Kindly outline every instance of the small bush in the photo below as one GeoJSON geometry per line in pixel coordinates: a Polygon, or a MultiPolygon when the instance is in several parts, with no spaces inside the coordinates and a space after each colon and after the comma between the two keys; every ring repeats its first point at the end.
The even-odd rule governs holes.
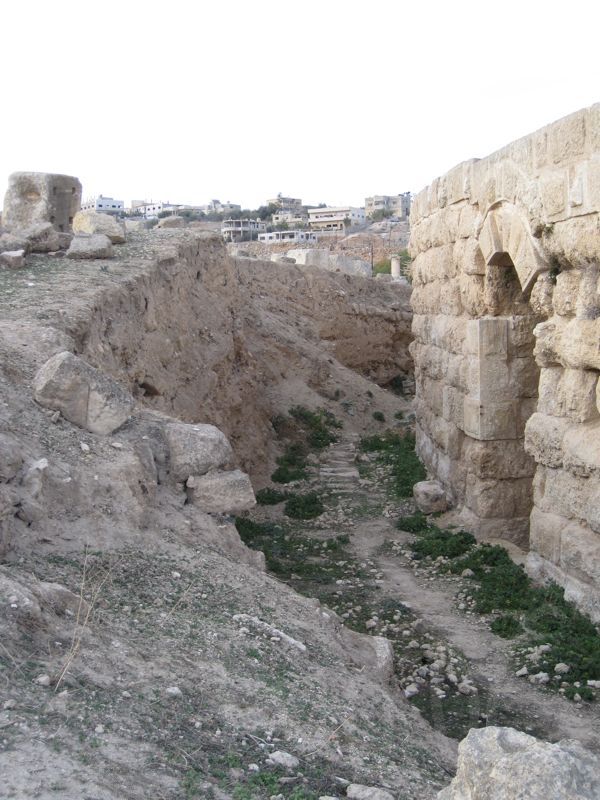
{"type": "Polygon", "coordinates": [[[382,423],[385,422],[385,417],[382,411],[376,411],[374,412],[373,412],[372,416],[374,420],[382,423]]]}
{"type": "Polygon", "coordinates": [[[394,413],[394,418],[399,421],[404,419],[404,412],[402,411],[398,411],[394,413]]]}
{"type": "Polygon", "coordinates": [[[271,487],[266,487],[256,492],[256,499],[258,504],[263,505],[275,505],[289,498],[289,492],[283,492],[271,487]]]}
{"type": "Polygon", "coordinates": [[[302,468],[292,467],[285,465],[279,465],[271,476],[271,480],[276,483],[285,484],[305,479],[307,476],[306,470],[302,468]]]}
{"type": "Polygon", "coordinates": [[[295,495],[289,498],[285,506],[285,514],[290,517],[297,519],[311,519],[319,516],[325,511],[322,501],[316,492],[311,492],[301,495],[295,495]]]}
{"type": "Polygon", "coordinates": [[[419,511],[418,511],[412,516],[401,517],[396,524],[396,527],[400,530],[410,533],[417,534],[424,533],[430,530],[430,524],[426,515],[419,511]]]}
{"type": "Polygon", "coordinates": [[[453,533],[431,526],[424,536],[411,545],[415,559],[420,559],[428,556],[435,559],[441,556],[452,559],[467,553],[475,544],[476,540],[472,535],[464,531],[460,531],[453,533]]]}
{"type": "Polygon", "coordinates": [[[503,638],[509,639],[513,638],[523,632],[523,628],[517,619],[511,615],[503,615],[493,620],[490,626],[491,630],[497,635],[503,638]]]}
{"type": "Polygon", "coordinates": [[[272,482],[285,484],[306,478],[306,458],[307,452],[305,446],[295,443],[287,446],[283,455],[277,458],[276,462],[278,466],[271,476],[272,482]]]}

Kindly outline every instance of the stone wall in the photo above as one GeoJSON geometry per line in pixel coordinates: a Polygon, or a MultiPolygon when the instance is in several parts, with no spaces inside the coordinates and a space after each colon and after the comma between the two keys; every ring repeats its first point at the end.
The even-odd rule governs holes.
{"type": "Polygon", "coordinates": [[[527,566],[535,574],[554,578],[596,619],[600,619],[600,309],[600,103],[558,121],[481,160],[463,162],[418,194],[411,212],[411,254],[413,258],[413,353],[416,376],[417,449],[432,476],[441,480],[468,525],[482,538],[504,537],[530,549],[527,566]]]}

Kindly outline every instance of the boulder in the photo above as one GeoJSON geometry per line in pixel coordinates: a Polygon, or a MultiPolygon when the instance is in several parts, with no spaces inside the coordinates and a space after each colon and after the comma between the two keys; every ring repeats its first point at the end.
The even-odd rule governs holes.
{"type": "Polygon", "coordinates": [[[350,784],[346,790],[347,797],[351,800],[394,800],[394,796],[389,792],[379,788],[356,784],[350,784]]]}
{"type": "Polygon", "coordinates": [[[111,240],[104,234],[93,234],[89,235],[81,234],[77,234],[73,239],[66,254],[68,258],[79,259],[112,258],[113,252],[111,240]]]}
{"type": "Polygon", "coordinates": [[[211,471],[201,476],[191,475],[187,480],[186,484],[188,497],[193,504],[198,506],[207,513],[237,513],[252,508],[256,503],[254,492],[248,475],[239,470],[231,471],[211,471]]]}
{"type": "Polygon", "coordinates": [[[19,250],[11,251],[5,251],[0,254],[0,265],[12,269],[22,268],[25,264],[25,252],[24,248],[19,250]]]}
{"type": "Polygon", "coordinates": [[[18,238],[27,240],[30,251],[36,253],[54,252],[60,250],[60,241],[58,232],[50,222],[37,222],[26,228],[15,230],[15,234],[18,238]]]}
{"type": "Polygon", "coordinates": [[[74,218],[73,223],[73,230],[75,234],[103,234],[107,236],[113,244],[125,243],[126,239],[124,225],[117,220],[114,216],[104,213],[97,212],[93,210],[85,210],[77,213],[74,218]]]}
{"type": "Polygon", "coordinates": [[[185,220],[182,216],[173,215],[175,216],[170,216],[159,219],[156,228],[181,228],[185,227],[185,220]]]}
{"type": "Polygon", "coordinates": [[[208,424],[169,423],[165,429],[165,437],[169,447],[171,468],[172,473],[177,481],[186,481],[191,476],[202,476],[210,470],[219,469],[227,464],[233,456],[231,447],[225,435],[215,426],[208,424]]]}
{"type": "Polygon", "coordinates": [[[595,800],[600,796],[600,758],[587,751],[577,741],[565,740],[552,745],[511,728],[488,727],[481,729],[473,728],[459,746],[457,774],[450,785],[438,794],[438,800],[514,800],[519,797],[531,800],[595,800]]]}
{"type": "Polygon", "coordinates": [[[73,354],[65,351],[54,355],[43,365],[34,378],[34,398],[41,405],[59,411],[69,421],[93,433],[100,434],[110,434],[125,423],[130,416],[134,403],[133,398],[116,381],[73,354]]]}
{"type": "Polygon", "coordinates": [[[429,480],[419,482],[413,486],[413,496],[418,509],[423,513],[427,514],[446,511],[448,507],[448,503],[444,487],[437,481],[429,480]]]}
{"type": "Polygon", "coordinates": [[[29,250],[29,242],[24,238],[20,236],[17,236],[11,233],[5,232],[0,235],[0,253],[8,251],[13,251],[24,250],[26,254],[29,250]]]}

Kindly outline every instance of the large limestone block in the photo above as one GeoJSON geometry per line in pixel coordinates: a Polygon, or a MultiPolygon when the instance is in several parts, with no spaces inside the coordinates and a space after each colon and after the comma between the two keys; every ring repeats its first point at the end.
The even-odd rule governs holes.
{"type": "Polygon", "coordinates": [[[95,434],[108,434],[119,428],[130,416],[134,403],[133,398],[121,386],[108,376],[73,354],[65,351],[57,354],[48,360],[37,373],[34,379],[34,397],[37,402],[46,407],[58,410],[69,421],[95,434]]]}
{"type": "Polygon", "coordinates": [[[595,319],[574,319],[569,322],[561,336],[559,353],[562,361],[565,365],[574,368],[600,370],[600,318],[595,319]]]}
{"type": "Polygon", "coordinates": [[[94,259],[99,258],[104,259],[113,257],[112,244],[110,238],[104,234],[97,233],[89,235],[79,234],[74,237],[66,254],[68,258],[75,259],[94,259]]]}
{"type": "Polygon", "coordinates": [[[25,228],[15,230],[15,235],[27,242],[27,249],[32,252],[37,253],[53,252],[58,251],[61,247],[61,240],[59,234],[50,222],[35,222],[25,228]]]}
{"type": "Polygon", "coordinates": [[[597,418],[599,414],[596,402],[596,387],[598,383],[598,372],[589,370],[563,369],[559,367],[543,368],[540,373],[538,409],[541,413],[558,417],[566,417],[576,422],[583,423],[597,418]]]}
{"type": "Polygon", "coordinates": [[[18,269],[25,266],[25,251],[21,248],[20,250],[10,251],[5,251],[0,254],[0,266],[12,269],[18,269]]]}
{"type": "Polygon", "coordinates": [[[2,217],[3,225],[9,229],[24,228],[36,223],[49,222],[59,231],[69,231],[74,217],[81,205],[81,184],[77,178],[64,175],[30,172],[18,172],[10,175],[8,188],[4,200],[4,207],[2,217]]]}
{"type": "Polygon", "coordinates": [[[532,457],[525,452],[522,440],[515,440],[487,441],[470,441],[465,453],[465,460],[470,472],[482,479],[495,480],[530,477],[535,473],[535,462],[532,457]]]}
{"type": "Polygon", "coordinates": [[[224,466],[231,460],[233,453],[229,442],[224,434],[215,426],[208,424],[169,423],[165,429],[165,435],[170,451],[171,470],[176,480],[185,481],[191,476],[202,476],[210,470],[218,469],[224,466]]]}
{"type": "Polygon", "coordinates": [[[525,449],[537,462],[550,467],[561,467],[563,462],[563,440],[567,430],[572,423],[567,419],[554,417],[537,412],[529,418],[525,428],[525,449]]]}
{"type": "Polygon", "coordinates": [[[448,503],[446,493],[444,487],[437,481],[429,480],[416,483],[413,487],[413,496],[416,504],[419,510],[426,514],[446,511],[448,507],[448,503]]]}
{"type": "Polygon", "coordinates": [[[187,494],[192,503],[208,513],[223,513],[232,514],[247,510],[253,507],[256,503],[254,492],[248,475],[239,470],[231,471],[211,471],[202,476],[192,475],[186,481],[187,494]]]}
{"type": "Polygon", "coordinates": [[[600,796],[600,761],[598,756],[587,751],[576,741],[566,740],[553,744],[537,740],[533,737],[513,729],[490,726],[482,729],[472,728],[467,736],[459,745],[457,773],[451,784],[438,794],[438,800],[523,800],[595,800],[600,796]]]}
{"type": "Polygon", "coordinates": [[[73,223],[73,231],[77,234],[103,234],[107,236],[113,244],[123,243],[126,241],[124,225],[117,221],[114,216],[104,213],[100,213],[93,210],[85,210],[77,213],[74,218],[73,223]]]}

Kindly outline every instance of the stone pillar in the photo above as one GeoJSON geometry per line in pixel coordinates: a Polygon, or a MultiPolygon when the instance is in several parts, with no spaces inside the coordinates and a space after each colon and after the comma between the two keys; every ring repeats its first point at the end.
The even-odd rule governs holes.
{"type": "Polygon", "coordinates": [[[392,278],[401,278],[400,265],[400,257],[396,255],[391,257],[391,274],[392,278]]]}

